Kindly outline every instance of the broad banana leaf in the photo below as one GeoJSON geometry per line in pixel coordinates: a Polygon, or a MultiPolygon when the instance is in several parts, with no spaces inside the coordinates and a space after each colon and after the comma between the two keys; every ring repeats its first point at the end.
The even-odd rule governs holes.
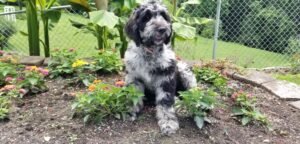
{"type": "Polygon", "coordinates": [[[172,24],[174,32],[175,32],[175,36],[183,39],[194,39],[196,36],[196,28],[180,23],[178,23],[176,22],[172,24]]]}
{"type": "Polygon", "coordinates": [[[90,21],[93,23],[95,23],[101,27],[106,27],[110,29],[112,29],[117,25],[119,21],[119,17],[117,17],[114,13],[106,11],[107,10],[100,10],[98,11],[94,11],[89,13],[90,15],[90,21]]]}

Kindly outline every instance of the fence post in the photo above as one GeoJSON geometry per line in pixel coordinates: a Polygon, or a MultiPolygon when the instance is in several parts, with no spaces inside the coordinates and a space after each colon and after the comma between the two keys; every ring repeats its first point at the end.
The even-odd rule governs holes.
{"type": "Polygon", "coordinates": [[[216,17],[215,26],[214,40],[213,47],[213,60],[217,59],[216,58],[216,52],[218,39],[219,31],[220,18],[221,6],[222,1],[220,0],[218,0],[217,3],[216,17]]]}

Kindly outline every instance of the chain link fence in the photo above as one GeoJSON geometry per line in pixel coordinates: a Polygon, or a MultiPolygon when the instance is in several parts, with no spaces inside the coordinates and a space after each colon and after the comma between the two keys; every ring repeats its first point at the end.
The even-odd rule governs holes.
{"type": "MultiPolygon", "coordinates": [[[[228,59],[244,67],[258,67],[281,66],[285,66],[289,64],[291,56],[300,51],[300,0],[202,0],[199,5],[188,5],[184,12],[192,17],[207,18],[212,19],[212,21],[196,26],[198,35],[196,40],[181,41],[177,41],[175,49],[180,56],[186,59],[195,60],[211,60],[213,56],[213,48],[215,43],[215,57],[218,59],[228,59]],[[217,20],[216,16],[218,5],[220,6],[219,32],[215,34],[217,20]],[[213,38],[219,38],[216,40],[213,38]]],[[[81,32],[70,24],[70,19],[86,24],[89,20],[77,11],[70,9],[64,9],[60,20],[50,32],[50,45],[51,49],[60,48],[76,48],[81,56],[86,57],[96,52],[97,39],[91,34],[81,32]]],[[[27,31],[25,13],[16,14],[16,22],[11,21],[7,22],[4,15],[0,15],[0,49],[7,49],[28,55],[28,43],[27,37],[22,35],[20,31],[27,31]],[[12,27],[12,31],[7,30],[7,27],[12,27]]],[[[187,0],[178,0],[178,7],[183,2],[187,0]]],[[[1,13],[3,10],[3,4],[0,8],[1,13]]],[[[41,32],[41,39],[43,36],[42,29],[41,32]]]]}

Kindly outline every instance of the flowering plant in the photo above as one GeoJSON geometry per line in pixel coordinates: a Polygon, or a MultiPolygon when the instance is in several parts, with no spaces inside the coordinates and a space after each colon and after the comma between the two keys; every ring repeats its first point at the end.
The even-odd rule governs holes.
{"type": "Polygon", "coordinates": [[[256,107],[255,105],[256,101],[256,97],[241,90],[237,92],[234,92],[231,97],[232,99],[235,103],[235,105],[233,109],[233,116],[235,116],[241,118],[241,121],[242,125],[246,125],[252,121],[255,120],[260,122],[263,124],[268,124],[267,118],[261,113],[259,111],[256,107]]]}
{"type": "Polygon", "coordinates": [[[60,49],[62,50],[57,49],[55,50],[51,53],[52,55],[48,65],[48,67],[50,70],[51,71],[50,78],[54,78],[60,76],[65,76],[69,75],[74,74],[74,69],[72,66],[74,62],[76,59],[77,54],[75,50],[76,49],[70,48],[72,49],[60,49]]]}
{"type": "Polygon", "coordinates": [[[84,122],[92,121],[99,122],[106,117],[113,116],[119,119],[121,118],[125,119],[127,115],[130,111],[133,106],[137,105],[138,101],[143,94],[137,90],[132,86],[125,87],[121,87],[120,85],[116,86],[104,83],[96,79],[88,88],[88,93],[79,93],[76,98],[75,102],[72,106],[72,110],[73,109],[77,115],[84,117],[84,122]]]}
{"type": "Polygon", "coordinates": [[[13,79],[13,77],[16,77],[17,73],[17,66],[7,63],[0,62],[0,86],[6,85],[5,84],[13,79]]]}
{"type": "Polygon", "coordinates": [[[23,77],[23,79],[18,82],[18,85],[23,88],[29,90],[30,92],[35,93],[43,92],[47,90],[47,86],[45,84],[44,77],[48,76],[49,72],[49,69],[39,68],[35,66],[27,66],[24,71],[21,77],[23,77]]]}
{"type": "Polygon", "coordinates": [[[115,52],[106,50],[104,51],[100,51],[98,55],[94,57],[93,56],[94,63],[91,64],[93,71],[99,72],[112,73],[116,73],[122,70],[122,66],[123,66],[122,62],[120,58],[115,52]]]}

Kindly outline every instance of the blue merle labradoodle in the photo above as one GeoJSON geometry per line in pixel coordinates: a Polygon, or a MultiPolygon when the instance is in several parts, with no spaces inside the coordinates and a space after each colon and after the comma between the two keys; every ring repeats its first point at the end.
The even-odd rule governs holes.
{"type": "Polygon", "coordinates": [[[126,74],[125,80],[127,85],[132,83],[135,87],[144,92],[145,96],[140,100],[138,105],[132,109],[132,118],[135,119],[137,114],[142,109],[144,100],[154,100],[156,107],[156,115],[158,120],[158,124],[162,133],[168,135],[176,132],[179,127],[178,121],[174,109],[173,105],[178,91],[186,90],[196,86],[196,80],[194,75],[186,64],[180,61],[176,61],[175,53],[172,50],[170,42],[172,34],[172,30],[171,19],[167,11],[166,7],[161,4],[161,2],[153,0],[149,0],[138,7],[131,16],[125,28],[125,30],[129,38],[132,39],[125,54],[126,74]]]}

